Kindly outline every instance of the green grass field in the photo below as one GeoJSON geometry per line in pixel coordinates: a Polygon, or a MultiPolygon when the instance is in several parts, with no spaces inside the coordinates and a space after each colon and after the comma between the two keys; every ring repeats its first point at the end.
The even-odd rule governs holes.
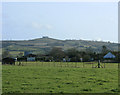
{"type": "MultiPolygon", "coordinates": [[[[17,62],[15,66],[5,65],[2,66],[2,87],[3,93],[117,93],[118,91],[118,64],[116,63],[106,63],[105,66],[107,68],[91,68],[94,67],[98,64],[97,63],[93,64],[85,63],[65,63],[59,62],[55,63],[49,62],[25,62],[24,61],[23,66],[19,66],[18,67],[17,62]]],[[[103,64],[102,64],[103,66],[105,65],[103,64]]]]}

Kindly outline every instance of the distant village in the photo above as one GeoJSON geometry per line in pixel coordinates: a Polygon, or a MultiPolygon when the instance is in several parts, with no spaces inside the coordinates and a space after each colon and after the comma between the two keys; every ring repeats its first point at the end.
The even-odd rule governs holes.
{"type": "Polygon", "coordinates": [[[116,62],[120,61],[118,59],[118,52],[108,50],[105,45],[104,47],[103,45],[102,50],[100,53],[98,53],[90,51],[79,51],[74,48],[70,49],[66,51],[63,51],[62,48],[59,48],[55,47],[47,54],[35,54],[30,51],[26,51],[23,53],[19,53],[19,55],[15,58],[13,58],[9,56],[4,56],[4,52],[3,54],[3,58],[2,60],[3,64],[11,64],[15,62],[16,61],[20,62],[24,61],[28,62],[26,61],[33,61],[48,62],[89,62],[101,60],[99,61],[104,62],[116,62]],[[10,63],[6,63],[7,60],[10,63]]]}

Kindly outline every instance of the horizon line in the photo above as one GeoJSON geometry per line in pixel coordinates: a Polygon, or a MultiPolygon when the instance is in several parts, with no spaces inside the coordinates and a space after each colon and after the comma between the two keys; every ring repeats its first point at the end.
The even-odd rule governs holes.
{"type": "Polygon", "coordinates": [[[106,40],[99,40],[85,39],[81,38],[83,39],[74,39],[76,38],[69,39],[71,38],[67,39],[64,39],[54,38],[46,36],[41,36],[43,37],[39,37],[30,39],[0,39],[0,41],[26,41],[40,39],[45,38],[49,38],[59,40],[64,40],[62,41],[67,40],[79,40],[88,41],[92,41],[103,42],[107,42],[110,43],[108,42],[113,43],[119,43],[117,40],[117,42],[106,40]]]}

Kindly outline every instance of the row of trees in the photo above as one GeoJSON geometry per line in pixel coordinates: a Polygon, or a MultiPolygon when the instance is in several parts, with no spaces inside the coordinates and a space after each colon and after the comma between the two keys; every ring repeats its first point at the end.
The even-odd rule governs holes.
{"type": "Polygon", "coordinates": [[[113,52],[107,49],[105,45],[104,47],[103,45],[102,50],[100,53],[97,53],[89,49],[88,51],[88,49],[85,51],[79,51],[74,48],[72,49],[70,49],[66,51],[64,51],[60,48],[53,48],[49,54],[48,55],[53,57],[54,62],[55,61],[59,61],[63,60],[63,58],[67,59],[70,58],[70,61],[74,62],[85,61],[90,61],[99,60],[103,60],[103,56],[109,52],[111,52],[115,54],[116,55],[116,59],[114,60],[118,60],[118,53],[117,52],[113,52]],[[82,61],[81,59],[82,57],[82,61]]]}

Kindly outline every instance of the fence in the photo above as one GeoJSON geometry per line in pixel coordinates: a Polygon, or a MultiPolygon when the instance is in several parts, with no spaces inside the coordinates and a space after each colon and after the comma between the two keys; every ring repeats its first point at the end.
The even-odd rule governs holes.
{"type": "MultiPolygon", "coordinates": [[[[34,62],[16,62],[15,65],[28,66],[34,66],[49,67],[67,67],[82,68],[98,68],[98,62],[42,62],[36,61],[34,62]]],[[[117,68],[118,67],[118,63],[100,63],[100,68],[117,68]]]]}

